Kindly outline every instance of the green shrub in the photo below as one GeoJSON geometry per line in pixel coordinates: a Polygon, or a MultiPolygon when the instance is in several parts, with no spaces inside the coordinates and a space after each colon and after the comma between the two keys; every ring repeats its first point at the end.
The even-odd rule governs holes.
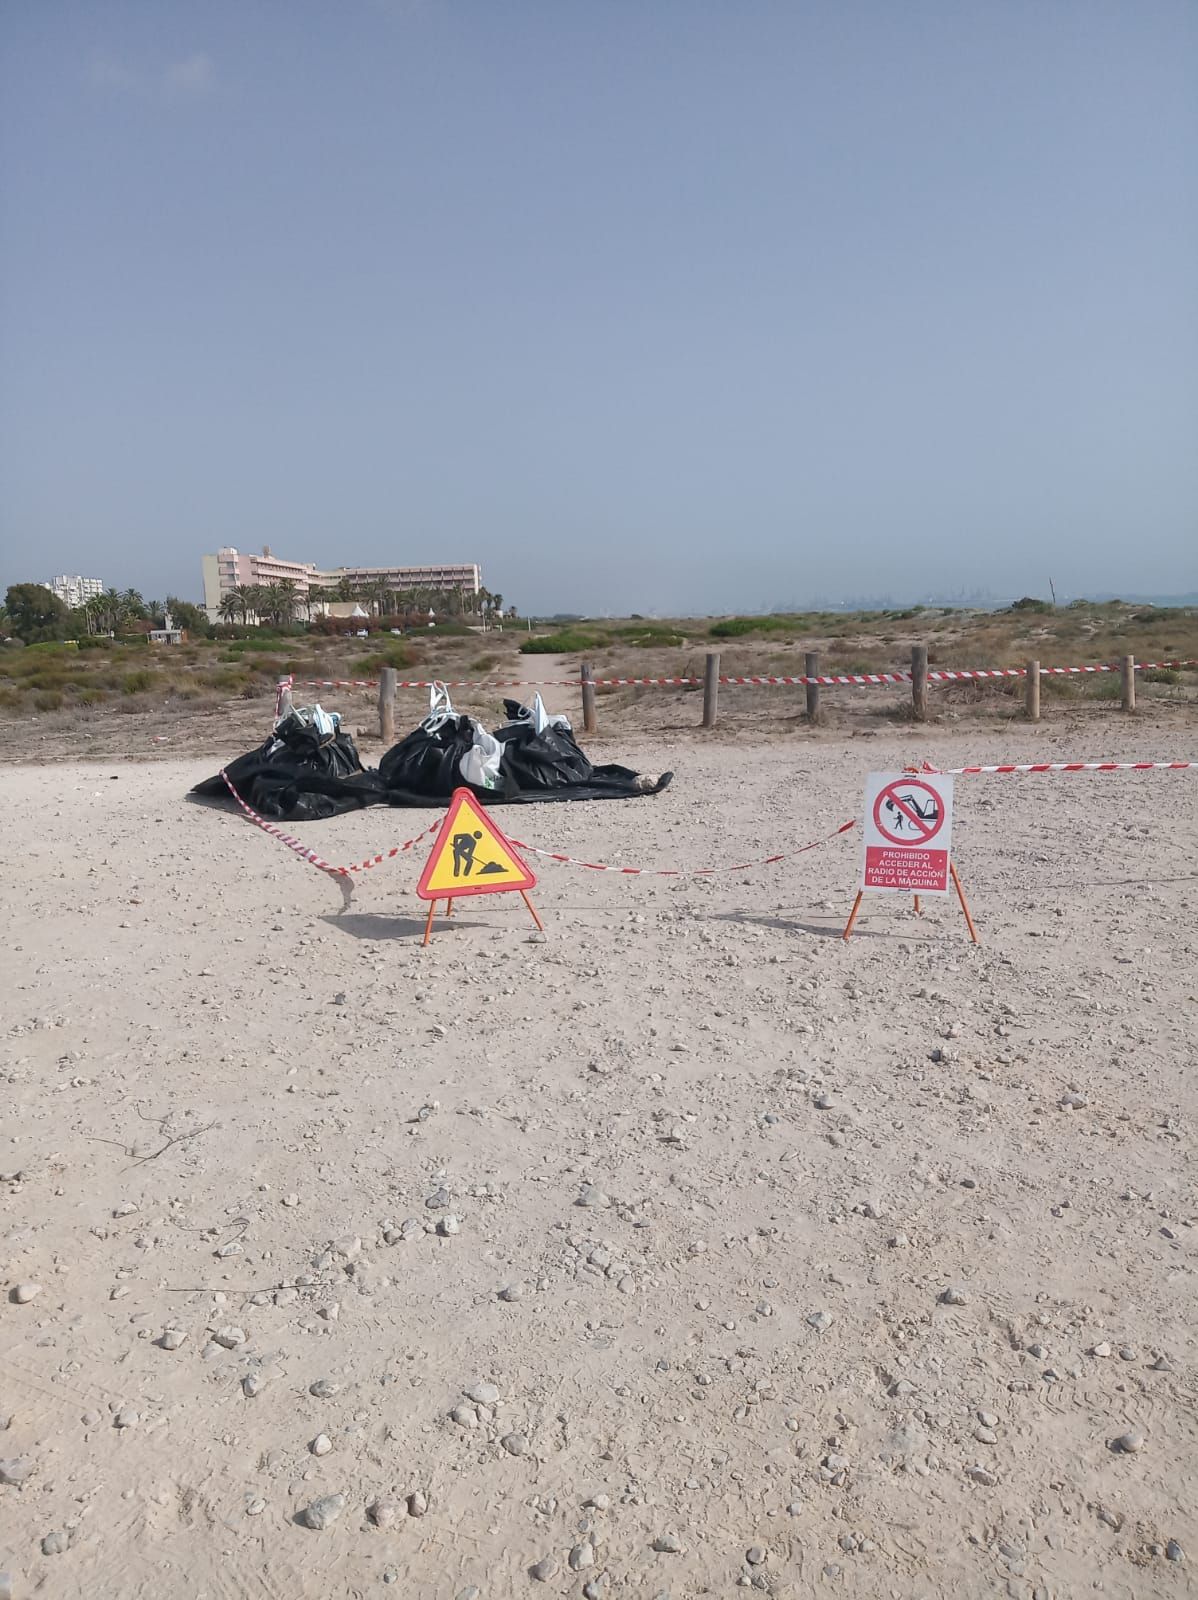
{"type": "Polygon", "coordinates": [[[359,678],[376,677],[383,669],[388,667],[400,670],[412,667],[420,659],[419,652],[408,641],[396,639],[391,641],[374,653],[357,658],[349,663],[349,671],[352,677],[359,678]]]}
{"type": "Polygon", "coordinates": [[[90,686],[80,689],[76,700],[80,706],[89,707],[105,702],[108,697],[107,693],[104,689],[94,686],[90,686]]]}
{"type": "Polygon", "coordinates": [[[1162,668],[1147,669],[1142,675],[1146,683],[1175,685],[1182,682],[1180,672],[1174,669],[1162,668]]]}
{"type": "Polygon", "coordinates": [[[143,692],[151,688],[155,681],[156,675],[151,669],[140,669],[135,671],[124,674],[120,682],[121,692],[127,696],[132,696],[143,692]]]}
{"type": "Polygon", "coordinates": [[[795,633],[800,631],[799,620],[792,616],[768,615],[757,617],[736,617],[726,618],[712,625],[708,635],[713,638],[735,638],[758,634],[795,633]]]}
{"type": "Polygon", "coordinates": [[[64,702],[62,693],[54,693],[43,692],[35,694],[34,704],[37,711],[42,712],[56,711],[62,708],[64,702]]]}
{"type": "Polygon", "coordinates": [[[596,636],[569,629],[550,635],[539,637],[529,637],[520,645],[520,653],[527,655],[558,654],[570,654],[596,649],[600,641],[596,636]]]}
{"type": "Polygon", "coordinates": [[[78,649],[82,651],[111,650],[116,642],[106,637],[85,635],[80,637],[77,642],[78,649]]]}

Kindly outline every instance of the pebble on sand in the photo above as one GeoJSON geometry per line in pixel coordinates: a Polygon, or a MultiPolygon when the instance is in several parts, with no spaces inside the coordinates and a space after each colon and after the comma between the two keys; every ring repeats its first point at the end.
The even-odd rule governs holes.
{"type": "Polygon", "coordinates": [[[560,1564],[554,1556],[547,1556],[534,1563],[529,1569],[530,1576],[537,1581],[546,1582],[556,1576],[560,1571],[560,1564]]]}
{"type": "Polygon", "coordinates": [[[16,1486],[22,1483],[32,1474],[33,1464],[28,1458],[19,1457],[15,1458],[0,1459],[0,1485],[16,1486]]]}
{"type": "Polygon", "coordinates": [[[333,1494],[318,1498],[305,1507],[301,1515],[306,1526],[317,1531],[321,1531],[329,1527],[344,1511],[347,1503],[345,1495],[333,1494]]]}
{"type": "Polygon", "coordinates": [[[367,1516],[373,1525],[381,1529],[389,1528],[395,1524],[401,1512],[401,1504],[394,1499],[380,1496],[370,1503],[367,1508],[367,1516]]]}
{"type": "Polygon", "coordinates": [[[1118,1453],[1138,1453],[1143,1447],[1145,1443],[1145,1435],[1139,1431],[1131,1430],[1120,1435],[1111,1441],[1111,1449],[1118,1453]]]}
{"type": "Polygon", "coordinates": [[[12,1289],[10,1299],[17,1304],[26,1304],[31,1302],[43,1292],[43,1286],[35,1283],[19,1283],[12,1289]]]}
{"type": "Polygon", "coordinates": [[[56,1530],[45,1535],[41,1541],[41,1550],[44,1555],[50,1556],[65,1552],[70,1546],[70,1536],[65,1530],[56,1530]]]}

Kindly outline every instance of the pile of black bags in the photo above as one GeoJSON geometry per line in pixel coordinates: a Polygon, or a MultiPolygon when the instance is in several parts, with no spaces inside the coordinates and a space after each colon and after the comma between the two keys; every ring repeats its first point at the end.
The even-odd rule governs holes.
{"type": "MultiPolygon", "coordinates": [[[[628,798],[661,792],[673,776],[646,777],[620,765],[594,766],[578,744],[565,717],[548,717],[538,698],[532,708],[506,701],[507,722],[489,733],[471,716],[454,712],[444,691],[427,718],[384,755],[377,771],[363,768],[351,735],[341,729],[338,718],[313,707],[294,710],[281,720],[264,745],[227,765],[228,778],[244,800],[261,815],[280,820],[314,820],[370,805],[427,806],[447,802],[456,788],[467,787],[485,804],[628,798]]],[[[220,774],[197,785],[192,793],[233,801],[220,774]]]]}

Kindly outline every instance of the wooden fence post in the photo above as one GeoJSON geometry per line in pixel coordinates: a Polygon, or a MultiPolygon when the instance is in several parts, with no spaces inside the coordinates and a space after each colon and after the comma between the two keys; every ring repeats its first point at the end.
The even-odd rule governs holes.
{"type": "Polygon", "coordinates": [[[597,733],[596,698],[592,669],[589,663],[583,661],[580,672],[584,731],[589,734],[597,733]]]}
{"type": "Polygon", "coordinates": [[[1134,713],[1136,708],[1135,661],[1134,655],[1125,655],[1122,659],[1121,669],[1122,691],[1122,708],[1124,712],[1134,713]]]}
{"type": "Polygon", "coordinates": [[[1041,683],[1040,664],[1038,660],[1028,660],[1026,667],[1026,715],[1029,720],[1035,722],[1040,721],[1040,697],[1041,683]]]}
{"type": "Polygon", "coordinates": [[[911,657],[912,699],[915,720],[922,721],[927,719],[928,669],[928,647],[924,645],[912,645],[911,657]]]}
{"type": "MultiPolygon", "coordinates": [[[[808,721],[813,723],[818,719],[820,700],[820,687],[818,683],[807,682],[806,687],[806,713],[808,721]]],[[[820,677],[820,656],[818,652],[806,652],[804,659],[804,674],[808,679],[820,677]]]]}
{"type": "Polygon", "coordinates": [[[398,676],[396,668],[386,667],[381,670],[379,692],[379,719],[381,740],[388,748],[395,743],[395,706],[398,676]]]}
{"type": "Polygon", "coordinates": [[[707,653],[706,658],[704,685],[702,728],[711,730],[716,726],[718,711],[718,700],[720,665],[720,653],[707,653]]]}

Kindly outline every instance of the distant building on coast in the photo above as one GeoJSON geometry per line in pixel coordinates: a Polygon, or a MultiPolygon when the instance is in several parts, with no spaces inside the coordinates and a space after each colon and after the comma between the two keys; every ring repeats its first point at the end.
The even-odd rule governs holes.
{"type": "Polygon", "coordinates": [[[266,545],[260,554],[241,552],[232,546],[201,556],[205,607],[210,620],[219,621],[221,601],[235,588],[264,586],[284,581],[294,582],[299,606],[313,614],[323,614],[334,603],[355,599],[364,590],[385,588],[396,594],[424,591],[456,591],[464,596],[478,596],[482,586],[481,567],[475,563],[438,563],[408,566],[345,566],[324,570],[313,564],[280,558],[266,545]]]}

